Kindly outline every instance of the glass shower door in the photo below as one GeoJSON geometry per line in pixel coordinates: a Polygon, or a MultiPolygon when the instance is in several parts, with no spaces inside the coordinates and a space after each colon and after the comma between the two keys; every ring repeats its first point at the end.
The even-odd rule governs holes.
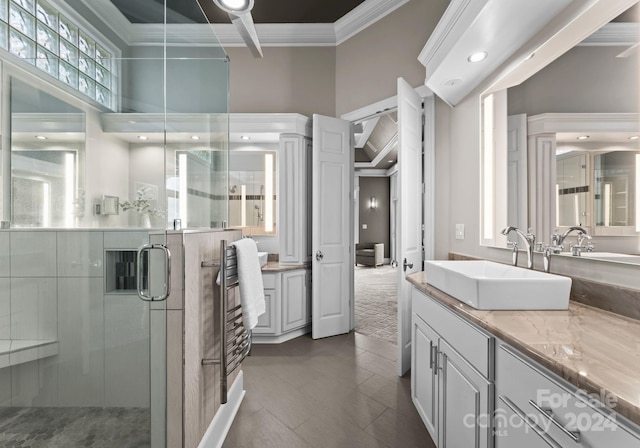
{"type": "Polygon", "coordinates": [[[175,219],[182,219],[182,227],[224,227],[227,221],[228,60],[206,22],[196,0],[179,3],[179,11],[152,1],[160,9],[132,10],[130,1],[99,2],[90,15],[85,9],[60,9],[45,0],[0,0],[0,31],[10,38],[0,44],[3,105],[2,124],[2,221],[11,221],[11,229],[0,230],[0,446],[63,447],[181,447],[181,436],[167,440],[167,317],[181,312],[162,301],[140,301],[136,290],[142,266],[142,286],[153,296],[166,285],[166,263],[154,255],[138,258],[137,249],[144,244],[165,244],[167,228],[173,228],[175,219]],[[152,41],[142,45],[122,40],[99,11],[104,5],[118,6],[134,32],[143,25],[155,25],[152,41]],[[80,24],[73,17],[86,17],[80,24]]]}

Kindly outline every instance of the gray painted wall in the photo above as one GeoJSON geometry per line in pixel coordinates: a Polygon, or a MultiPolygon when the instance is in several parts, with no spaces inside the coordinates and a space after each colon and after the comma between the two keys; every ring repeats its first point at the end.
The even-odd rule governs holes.
{"type": "Polygon", "coordinates": [[[247,48],[229,48],[228,53],[231,61],[230,68],[230,113],[299,113],[310,117],[314,113],[335,116],[335,77],[336,69],[335,48],[331,47],[263,47],[264,59],[255,59],[247,48]]]}
{"type": "Polygon", "coordinates": [[[449,0],[413,0],[354,36],[337,47],[336,60],[336,112],[337,116],[370,104],[397,95],[397,78],[401,76],[414,87],[423,84],[425,79],[425,67],[416,59],[449,4],[449,0]]]}
{"type": "Polygon", "coordinates": [[[424,83],[425,69],[416,59],[448,4],[449,0],[413,0],[336,47],[304,47],[264,48],[264,59],[255,59],[246,48],[227,48],[231,60],[230,73],[230,111],[251,113],[294,112],[309,116],[315,113],[333,116],[339,116],[345,113],[395,95],[398,76],[402,76],[415,87],[424,83]]]}
{"type": "Polygon", "coordinates": [[[359,184],[360,188],[359,193],[359,243],[384,243],[384,257],[389,259],[390,249],[390,183],[389,178],[383,177],[359,177],[359,184]],[[371,197],[376,197],[378,204],[378,208],[373,210],[369,208],[369,201],[371,197]],[[363,224],[367,224],[367,229],[362,229],[363,224]]]}
{"type": "Polygon", "coordinates": [[[509,114],[527,113],[529,116],[544,113],[553,113],[590,112],[595,113],[638,112],[640,104],[640,84],[638,80],[640,68],[637,57],[616,58],[626,47],[601,47],[593,46],[574,48],[520,85],[509,89],[508,94],[509,114]]]}

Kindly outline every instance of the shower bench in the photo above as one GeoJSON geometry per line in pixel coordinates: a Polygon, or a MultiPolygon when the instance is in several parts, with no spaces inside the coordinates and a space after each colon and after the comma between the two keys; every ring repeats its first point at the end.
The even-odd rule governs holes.
{"type": "Polygon", "coordinates": [[[58,341],[54,340],[22,340],[0,339],[0,368],[8,367],[32,361],[57,355],[58,353],[58,341]]]}

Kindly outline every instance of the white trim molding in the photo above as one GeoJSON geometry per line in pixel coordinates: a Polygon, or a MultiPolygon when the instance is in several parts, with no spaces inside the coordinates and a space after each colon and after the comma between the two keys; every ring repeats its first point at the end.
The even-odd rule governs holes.
{"type": "MultiPolygon", "coordinates": [[[[337,46],[378,21],[410,1],[411,0],[366,0],[334,23],[294,23],[272,24],[256,24],[255,27],[262,47],[329,46],[337,46]]],[[[87,7],[102,20],[130,46],[139,46],[156,45],[163,42],[165,34],[165,26],[161,24],[131,24],[122,13],[108,0],[81,0],[87,7]]],[[[219,44],[225,47],[240,47],[246,45],[234,24],[171,24],[166,27],[169,44],[187,43],[197,46],[215,46],[216,42],[212,42],[212,30],[219,44]]]]}
{"type": "Polygon", "coordinates": [[[637,44],[640,40],[640,23],[628,23],[610,22],[598,30],[581,42],[578,46],[631,46],[637,44]]]}
{"type": "Polygon", "coordinates": [[[576,132],[636,132],[640,131],[640,114],[636,113],[547,113],[528,117],[528,121],[527,132],[529,136],[545,134],[576,132]]]}
{"type": "Polygon", "coordinates": [[[334,24],[334,34],[337,45],[339,45],[407,3],[410,0],[366,0],[354,9],[338,20],[334,24]]]}
{"type": "Polygon", "coordinates": [[[244,132],[259,133],[281,133],[296,134],[308,137],[312,136],[312,120],[308,117],[295,113],[229,113],[229,123],[230,133],[240,133],[244,132]]]}

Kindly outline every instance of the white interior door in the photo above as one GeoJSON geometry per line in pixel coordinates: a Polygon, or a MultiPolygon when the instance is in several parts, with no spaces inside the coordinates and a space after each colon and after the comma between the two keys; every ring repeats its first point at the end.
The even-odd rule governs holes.
{"type": "Polygon", "coordinates": [[[312,337],[316,339],[346,333],[351,330],[351,298],[353,290],[353,260],[351,247],[352,216],[351,197],[353,178],[353,152],[351,142],[350,122],[334,118],[313,114],[312,239],[312,337]]]}
{"type": "Polygon", "coordinates": [[[398,78],[398,132],[399,138],[398,149],[398,198],[397,247],[399,268],[398,295],[398,374],[402,375],[410,369],[411,361],[411,284],[405,279],[406,275],[422,270],[422,126],[422,99],[404,79],[398,78]]]}

